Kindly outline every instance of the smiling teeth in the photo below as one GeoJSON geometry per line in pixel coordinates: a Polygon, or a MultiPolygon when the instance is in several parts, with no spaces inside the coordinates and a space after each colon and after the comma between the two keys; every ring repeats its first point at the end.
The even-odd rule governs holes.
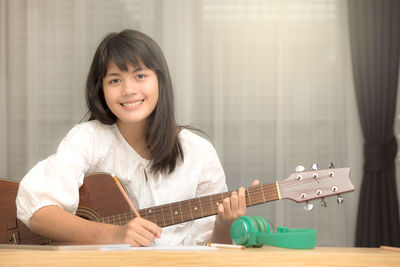
{"type": "Polygon", "coordinates": [[[142,103],[143,101],[144,100],[140,100],[132,103],[122,103],[122,106],[126,107],[130,107],[135,106],[142,103]]]}

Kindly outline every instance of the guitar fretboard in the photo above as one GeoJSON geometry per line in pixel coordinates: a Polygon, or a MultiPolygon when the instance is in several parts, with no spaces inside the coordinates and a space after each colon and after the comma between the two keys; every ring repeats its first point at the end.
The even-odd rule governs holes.
{"type": "MultiPolygon", "coordinates": [[[[218,205],[227,197],[231,196],[232,191],[211,195],[173,203],[166,204],[149,208],[138,210],[140,216],[162,227],[164,227],[214,215],[218,214],[218,205]]],[[[279,199],[278,191],[275,183],[272,184],[260,185],[248,188],[247,189],[245,194],[247,207],[279,199]]],[[[127,223],[136,216],[131,211],[120,214],[101,218],[96,221],[112,224],[119,225],[127,223]]]]}

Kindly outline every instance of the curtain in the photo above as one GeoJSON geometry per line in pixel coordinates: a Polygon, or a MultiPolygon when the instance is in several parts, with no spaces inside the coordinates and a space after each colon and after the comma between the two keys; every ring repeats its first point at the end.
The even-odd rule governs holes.
{"type": "Polygon", "coordinates": [[[358,107],[362,130],[364,137],[364,170],[357,219],[356,246],[369,246],[374,247],[382,245],[400,246],[400,229],[395,169],[395,159],[397,152],[397,143],[394,133],[394,120],[396,108],[397,85],[399,69],[400,35],[398,27],[400,23],[400,2],[391,0],[375,1],[376,0],[360,1],[349,1],[349,21],[354,81],[358,107]]]}
{"type": "Polygon", "coordinates": [[[318,232],[318,246],[351,246],[354,242],[355,218],[361,169],[361,135],[356,108],[352,81],[347,26],[347,5],[345,0],[309,0],[305,1],[283,0],[174,0],[162,1],[50,0],[0,0],[2,18],[0,46],[6,50],[6,61],[2,59],[0,73],[2,105],[0,141],[0,176],[19,180],[35,163],[53,153],[61,139],[73,125],[82,121],[86,111],[84,103],[84,84],[94,50],[107,32],[131,28],[145,32],[159,43],[167,59],[175,90],[178,122],[201,128],[216,148],[226,173],[229,190],[248,185],[257,177],[264,184],[284,179],[294,172],[297,165],[304,165],[308,170],[315,161],[323,170],[332,162],[338,167],[352,167],[351,178],[357,189],[355,193],[345,195],[345,205],[338,206],[334,198],[328,200],[328,208],[322,208],[317,200],[313,211],[307,212],[297,203],[287,200],[263,204],[249,209],[249,214],[266,217],[276,224],[293,228],[315,228],[318,232]]]}
{"type": "Polygon", "coordinates": [[[7,1],[0,1],[0,58],[3,60],[0,60],[0,125],[0,169],[1,171],[0,176],[6,174],[7,166],[8,166],[7,155],[8,146],[7,145],[8,138],[7,137],[7,124],[8,118],[7,93],[7,61],[3,59],[7,59],[7,48],[6,44],[8,23],[7,22],[7,1]]]}

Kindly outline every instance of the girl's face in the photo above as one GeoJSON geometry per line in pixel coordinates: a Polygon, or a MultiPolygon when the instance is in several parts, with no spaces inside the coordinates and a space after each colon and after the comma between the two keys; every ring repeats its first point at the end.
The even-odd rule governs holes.
{"type": "Polygon", "coordinates": [[[109,61],[107,68],[107,72],[105,76],[102,80],[105,99],[109,108],[117,118],[117,123],[120,125],[131,125],[146,122],[149,116],[155,108],[158,100],[158,79],[156,73],[152,70],[142,66],[138,68],[134,68],[132,64],[128,64],[128,72],[121,71],[116,64],[111,61],[109,61]]]}

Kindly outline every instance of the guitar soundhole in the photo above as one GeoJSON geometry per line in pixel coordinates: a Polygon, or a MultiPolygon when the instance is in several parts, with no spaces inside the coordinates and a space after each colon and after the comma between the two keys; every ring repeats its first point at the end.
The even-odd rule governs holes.
{"type": "Polygon", "coordinates": [[[85,207],[78,207],[76,214],[76,215],[85,219],[87,219],[93,221],[98,221],[101,217],[99,214],[92,209],[85,207]]]}

